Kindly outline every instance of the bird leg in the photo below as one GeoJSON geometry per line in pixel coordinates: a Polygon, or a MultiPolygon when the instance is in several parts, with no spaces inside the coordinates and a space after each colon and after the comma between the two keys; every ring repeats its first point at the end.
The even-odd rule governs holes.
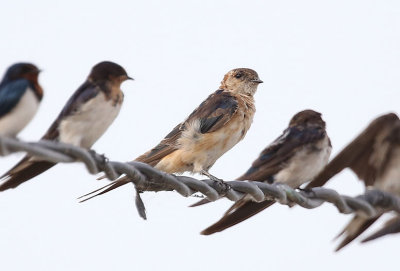
{"type": "Polygon", "coordinates": [[[223,180],[216,177],[211,174],[207,171],[206,170],[202,170],[201,173],[201,174],[206,176],[210,179],[216,182],[224,182],[223,180]]]}
{"type": "Polygon", "coordinates": [[[220,192],[229,191],[227,190],[231,189],[230,185],[223,181],[223,180],[216,177],[211,174],[207,171],[205,170],[203,170],[199,173],[206,176],[213,181],[220,187],[222,191],[220,192]]]}
{"type": "Polygon", "coordinates": [[[298,190],[305,193],[310,194],[313,192],[312,189],[313,188],[304,188],[298,187],[297,190],[298,190]]]}

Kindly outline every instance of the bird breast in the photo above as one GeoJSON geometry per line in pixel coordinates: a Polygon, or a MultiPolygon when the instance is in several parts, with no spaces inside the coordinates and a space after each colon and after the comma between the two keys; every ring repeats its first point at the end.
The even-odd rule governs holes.
{"type": "Polygon", "coordinates": [[[296,188],[307,182],[312,180],[327,164],[330,156],[331,150],[329,139],[326,135],[325,137],[316,144],[310,144],[305,146],[301,149],[287,162],[286,167],[279,172],[275,177],[276,182],[284,183],[294,188],[296,188]]]}
{"type": "Polygon", "coordinates": [[[0,135],[6,136],[10,136],[14,137],[30,122],[36,113],[38,109],[39,105],[39,101],[34,92],[31,88],[28,88],[23,95],[17,104],[7,115],[3,116],[0,120],[0,135]]]}
{"type": "Polygon", "coordinates": [[[81,106],[76,113],[75,113],[61,121],[59,127],[60,141],[63,142],[68,143],[85,148],[89,148],[102,136],[117,116],[121,107],[121,103],[116,103],[111,99],[107,98],[103,92],[100,92],[99,94],[81,106]]]}
{"type": "Polygon", "coordinates": [[[239,100],[239,106],[234,116],[222,127],[214,132],[202,134],[200,130],[200,120],[196,120],[191,123],[189,123],[182,136],[178,141],[181,159],[184,163],[193,165],[192,172],[199,172],[202,170],[207,170],[226,152],[244,138],[251,125],[255,111],[254,106],[247,106],[243,100],[239,100]]]}

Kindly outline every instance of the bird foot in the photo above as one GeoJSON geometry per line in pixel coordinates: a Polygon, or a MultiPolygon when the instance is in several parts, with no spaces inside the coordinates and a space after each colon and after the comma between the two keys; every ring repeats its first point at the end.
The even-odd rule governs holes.
{"type": "Polygon", "coordinates": [[[203,171],[200,173],[206,176],[211,180],[215,182],[216,186],[218,187],[221,192],[226,193],[230,188],[231,190],[231,186],[221,179],[218,178],[214,176],[208,172],[207,171],[203,171]]]}
{"type": "Polygon", "coordinates": [[[312,188],[299,188],[301,187],[298,188],[296,189],[300,191],[308,194],[312,192],[312,188]]]}

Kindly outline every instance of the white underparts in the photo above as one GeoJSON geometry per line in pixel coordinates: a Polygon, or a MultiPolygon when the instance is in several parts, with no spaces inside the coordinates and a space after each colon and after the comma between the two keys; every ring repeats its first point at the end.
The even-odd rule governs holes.
{"type": "Polygon", "coordinates": [[[10,136],[14,137],[30,122],[36,113],[38,109],[39,105],[39,101],[37,97],[32,89],[28,88],[23,95],[17,104],[7,115],[3,116],[0,120],[0,135],[6,136],[10,136]]]}
{"type": "Polygon", "coordinates": [[[315,145],[305,146],[294,155],[287,163],[288,166],[281,170],[275,177],[276,182],[284,183],[292,187],[296,188],[305,183],[312,180],[326,165],[328,161],[330,156],[331,150],[328,137],[326,137],[315,145]]]}
{"type": "Polygon", "coordinates": [[[79,108],[78,112],[65,118],[59,125],[60,141],[85,148],[90,148],[103,134],[108,128],[117,116],[121,108],[121,104],[115,104],[111,99],[107,100],[103,92],[100,92],[97,96],[84,104],[79,108]]]}

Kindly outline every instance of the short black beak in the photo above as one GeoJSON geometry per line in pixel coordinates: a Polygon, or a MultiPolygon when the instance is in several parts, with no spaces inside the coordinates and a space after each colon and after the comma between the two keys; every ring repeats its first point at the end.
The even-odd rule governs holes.
{"type": "Polygon", "coordinates": [[[129,80],[133,80],[135,79],[129,76],[126,76],[126,79],[129,80]]]}
{"type": "Polygon", "coordinates": [[[263,81],[257,78],[257,79],[250,80],[253,82],[258,83],[263,83],[263,81]]]}

